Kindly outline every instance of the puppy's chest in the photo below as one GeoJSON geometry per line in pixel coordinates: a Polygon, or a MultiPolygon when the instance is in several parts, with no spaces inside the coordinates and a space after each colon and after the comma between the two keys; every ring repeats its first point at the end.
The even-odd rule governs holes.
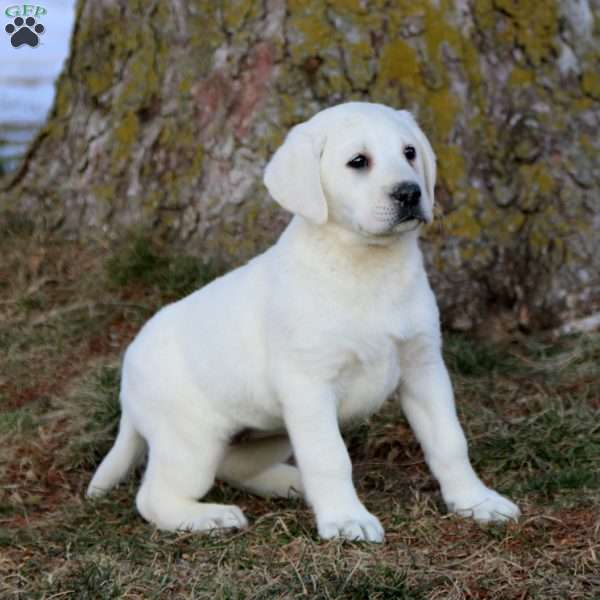
{"type": "Polygon", "coordinates": [[[352,352],[343,363],[338,373],[335,383],[338,401],[338,417],[341,423],[367,416],[377,411],[398,385],[400,374],[399,364],[396,345],[389,336],[382,336],[377,339],[371,340],[371,344],[363,346],[359,352],[352,352]]]}

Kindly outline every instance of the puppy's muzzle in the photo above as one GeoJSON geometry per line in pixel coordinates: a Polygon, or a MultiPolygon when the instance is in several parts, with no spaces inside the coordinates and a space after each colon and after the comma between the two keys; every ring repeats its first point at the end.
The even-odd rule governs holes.
{"type": "Polygon", "coordinates": [[[403,182],[394,186],[389,196],[393,201],[397,209],[397,217],[398,223],[414,219],[425,222],[426,219],[421,210],[421,188],[416,182],[403,182]]]}

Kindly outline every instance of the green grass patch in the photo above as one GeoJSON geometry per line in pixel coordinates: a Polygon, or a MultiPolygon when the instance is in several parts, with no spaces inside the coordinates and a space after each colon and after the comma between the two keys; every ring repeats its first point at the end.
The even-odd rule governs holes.
{"type": "Polygon", "coordinates": [[[448,368],[454,373],[466,377],[479,377],[502,373],[508,373],[517,368],[517,362],[510,352],[509,346],[502,344],[495,344],[470,338],[464,335],[455,334],[444,339],[444,355],[448,368]]]}
{"type": "Polygon", "coordinates": [[[472,447],[471,453],[476,467],[491,474],[502,474],[511,471],[514,482],[511,492],[518,495],[530,492],[538,493],[546,501],[557,493],[563,495],[586,488],[600,489],[600,424],[597,419],[597,411],[589,406],[575,402],[569,405],[557,400],[545,399],[536,412],[517,419],[491,432],[483,434],[472,447]]]}
{"type": "Polygon", "coordinates": [[[69,398],[60,403],[62,407],[58,414],[66,414],[71,423],[79,423],[79,433],[69,440],[61,451],[62,461],[72,469],[91,469],[95,467],[112,446],[117,433],[120,414],[119,390],[120,386],[120,366],[116,364],[107,364],[101,363],[76,386],[69,398]]]}
{"type": "MultiPolygon", "coordinates": [[[[11,410],[13,411],[0,412],[0,435],[7,433],[25,434],[35,426],[36,419],[29,408],[21,408],[23,409],[11,410]]],[[[0,405],[2,402],[2,398],[0,395],[0,405]]]]}
{"type": "Polygon", "coordinates": [[[212,263],[204,265],[199,258],[165,249],[159,242],[141,233],[136,233],[106,261],[106,271],[109,283],[118,288],[122,288],[134,285],[142,285],[155,291],[170,299],[180,298],[203,286],[222,273],[223,269],[212,263]]]}

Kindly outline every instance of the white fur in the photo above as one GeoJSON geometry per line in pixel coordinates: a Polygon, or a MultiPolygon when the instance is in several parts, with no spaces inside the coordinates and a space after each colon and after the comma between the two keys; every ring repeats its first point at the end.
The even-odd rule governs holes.
{"type": "Polygon", "coordinates": [[[149,449],[148,467],[136,501],[141,514],[161,529],[209,530],[218,527],[244,527],[247,521],[239,508],[196,502],[212,487],[215,476],[262,495],[303,494],[315,512],[319,535],[381,542],[385,534],[379,522],[361,503],[352,484],[352,466],[338,427],[354,418],[374,413],[400,384],[402,405],[450,510],[484,521],[512,519],[520,515],[517,506],[483,485],[469,463],[466,441],[456,415],[451,385],[440,351],[441,343],[437,305],[426,276],[418,244],[419,222],[394,224],[390,188],[406,180],[420,185],[424,220],[432,220],[435,158],[429,143],[410,114],[374,104],[351,103],[329,108],[292,130],[265,170],[265,183],[275,200],[297,214],[273,248],[157,314],[144,327],[128,349],[124,358],[121,397],[123,417],[117,441],[95,474],[87,494],[99,495],[122,479],[147,442],[149,449]],[[369,154],[373,163],[367,171],[351,170],[345,163],[360,152],[369,154]],[[417,158],[411,166],[402,152],[407,143],[417,148],[417,158]],[[255,433],[237,444],[230,443],[235,434],[248,430],[255,433]],[[293,450],[297,467],[287,464],[293,450]]]}

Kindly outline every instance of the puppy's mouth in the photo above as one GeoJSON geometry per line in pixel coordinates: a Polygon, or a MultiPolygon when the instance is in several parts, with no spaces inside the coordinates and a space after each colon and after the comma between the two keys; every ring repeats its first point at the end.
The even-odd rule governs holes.
{"type": "Polygon", "coordinates": [[[422,225],[427,223],[427,219],[420,213],[412,213],[403,216],[398,219],[393,225],[390,230],[390,233],[398,233],[402,232],[411,231],[417,228],[422,225]]]}
{"type": "Polygon", "coordinates": [[[410,214],[403,217],[398,220],[395,226],[403,224],[409,222],[416,221],[422,224],[427,224],[427,219],[423,215],[419,213],[420,214],[410,214]]]}
{"type": "Polygon", "coordinates": [[[418,228],[427,221],[422,217],[413,216],[403,218],[402,220],[391,223],[384,229],[376,232],[369,232],[362,230],[364,234],[367,234],[376,238],[383,239],[396,237],[406,233],[414,231],[418,228]]]}
{"type": "Polygon", "coordinates": [[[360,234],[370,239],[375,243],[386,243],[391,239],[396,238],[404,234],[415,231],[430,221],[427,217],[420,212],[415,211],[386,221],[381,221],[379,227],[371,229],[367,229],[357,223],[355,225],[360,234]]]}

